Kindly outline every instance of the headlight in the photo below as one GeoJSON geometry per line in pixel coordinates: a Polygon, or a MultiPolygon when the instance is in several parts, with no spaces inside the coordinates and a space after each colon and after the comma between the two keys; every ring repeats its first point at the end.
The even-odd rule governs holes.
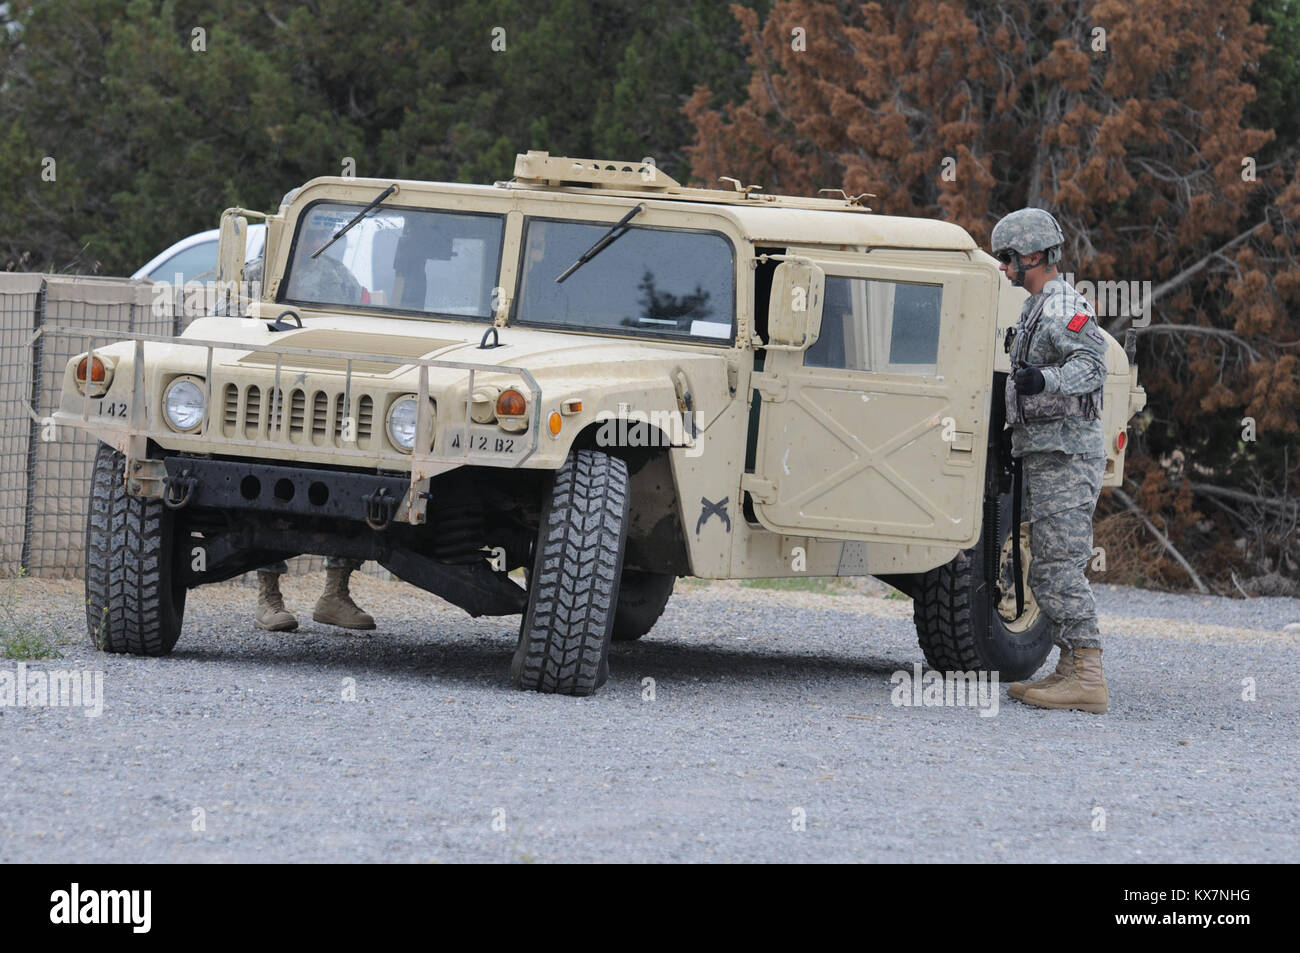
{"type": "MultiPolygon", "coordinates": [[[[418,420],[418,400],[416,395],[405,395],[398,398],[390,405],[387,415],[386,428],[390,441],[395,447],[404,452],[412,452],[415,443],[418,420]]],[[[429,410],[431,430],[436,426],[436,408],[431,400],[429,410]]]]}
{"type": "Polygon", "coordinates": [[[387,420],[387,431],[390,439],[397,448],[409,452],[414,446],[418,411],[416,398],[407,395],[396,400],[389,409],[387,420]]]}
{"type": "Polygon", "coordinates": [[[499,395],[498,388],[486,386],[476,388],[472,396],[470,416],[475,423],[486,425],[496,421],[496,403],[499,395]]]}
{"type": "Polygon", "coordinates": [[[173,429],[182,432],[189,432],[195,430],[203,420],[205,408],[205,395],[201,380],[191,377],[178,377],[168,386],[164,394],[163,405],[167,421],[173,429]]]}

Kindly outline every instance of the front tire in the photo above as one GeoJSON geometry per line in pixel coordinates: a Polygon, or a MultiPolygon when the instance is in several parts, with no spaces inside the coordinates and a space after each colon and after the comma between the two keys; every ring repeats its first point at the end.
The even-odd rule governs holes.
{"type": "Polygon", "coordinates": [[[527,603],[511,668],[512,682],[519,688],[553,694],[591,695],[607,680],[609,651],[626,542],[629,499],[627,467],[622,460],[594,450],[576,450],[558,471],[543,504],[527,603]]]}
{"type": "Polygon", "coordinates": [[[177,583],[174,570],[175,516],[159,501],[128,496],[124,482],[125,466],[124,455],[101,442],[94,461],[87,518],[85,591],[89,640],[102,651],[147,656],[162,656],[171,652],[180,635],[187,589],[177,583]]]}
{"type": "MultiPolygon", "coordinates": [[[[996,671],[1003,682],[1023,679],[1036,672],[1052,649],[1051,622],[1036,602],[1026,580],[1024,613],[1016,620],[1011,554],[1012,509],[1010,492],[999,497],[994,520],[986,513],[984,533],[995,533],[996,546],[988,547],[985,537],[973,548],[960,552],[951,562],[921,575],[914,603],[914,619],[919,642],[929,666],[940,671],[996,671]],[[998,565],[986,573],[989,552],[998,565]]],[[[1028,524],[1021,524],[1022,578],[1027,579],[1029,563],[1028,524]]]]}

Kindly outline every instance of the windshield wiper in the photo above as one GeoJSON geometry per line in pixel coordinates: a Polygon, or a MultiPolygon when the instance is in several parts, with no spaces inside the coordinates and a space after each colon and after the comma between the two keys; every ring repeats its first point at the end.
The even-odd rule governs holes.
{"type": "Polygon", "coordinates": [[[644,204],[638,204],[604,234],[601,238],[567,269],[555,279],[555,283],[561,283],[579,268],[592,259],[628,231],[628,222],[639,213],[644,210],[644,204]]]}
{"type": "Polygon", "coordinates": [[[311,258],[315,259],[382,202],[397,191],[397,186],[393,184],[386,189],[337,232],[320,248],[311,254],[311,258]]]}

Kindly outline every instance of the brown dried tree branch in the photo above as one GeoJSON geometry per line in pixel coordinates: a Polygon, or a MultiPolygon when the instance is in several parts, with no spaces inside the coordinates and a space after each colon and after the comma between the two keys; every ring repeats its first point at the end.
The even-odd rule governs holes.
{"type": "Polygon", "coordinates": [[[1118,487],[1111,487],[1112,493],[1132,512],[1143,522],[1147,529],[1151,531],[1178,563],[1188,574],[1200,593],[1209,594],[1208,590],[1195,571],[1164,533],[1159,530],[1140,508],[1130,495],[1118,487]]]}

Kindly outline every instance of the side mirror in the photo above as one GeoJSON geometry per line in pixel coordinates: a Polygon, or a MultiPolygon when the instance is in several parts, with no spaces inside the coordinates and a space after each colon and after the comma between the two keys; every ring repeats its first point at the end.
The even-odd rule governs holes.
{"type": "Polygon", "coordinates": [[[224,211],[220,223],[217,275],[218,282],[243,282],[248,228],[247,219],[238,213],[239,209],[230,208],[224,211]]]}
{"type": "Polygon", "coordinates": [[[774,271],[769,299],[768,318],[768,348],[782,350],[805,350],[816,342],[820,326],[824,295],[825,274],[821,267],[805,258],[782,261],[774,271]]]}

